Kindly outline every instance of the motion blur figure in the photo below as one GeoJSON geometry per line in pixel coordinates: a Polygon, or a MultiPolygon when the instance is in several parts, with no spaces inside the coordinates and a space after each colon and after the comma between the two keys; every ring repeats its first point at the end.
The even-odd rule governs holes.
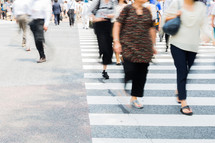
{"type": "Polygon", "coordinates": [[[77,5],[75,0],[71,0],[68,5],[68,12],[67,12],[69,19],[69,25],[72,26],[74,25],[75,21],[76,6],[77,5]]]}
{"type": "Polygon", "coordinates": [[[48,30],[48,26],[50,21],[52,9],[51,1],[49,0],[32,0],[31,9],[31,16],[33,20],[30,23],[30,27],[33,33],[37,50],[38,50],[40,58],[37,62],[38,63],[46,62],[46,57],[44,51],[44,44],[43,44],[45,41],[44,35],[44,31],[46,31],[48,30]]]}
{"type": "Polygon", "coordinates": [[[112,42],[113,41],[112,34],[112,25],[111,20],[114,16],[114,8],[117,4],[117,1],[115,0],[93,0],[92,4],[91,5],[88,10],[93,19],[94,27],[98,42],[100,58],[102,55],[103,70],[102,75],[104,79],[109,79],[109,76],[106,71],[107,67],[107,65],[112,63],[112,57],[113,53],[112,42]]]}
{"type": "Polygon", "coordinates": [[[54,0],[54,4],[53,4],[52,8],[54,15],[54,17],[55,25],[59,25],[60,23],[60,15],[62,11],[61,8],[60,3],[59,5],[58,0],[54,0]]]}
{"type": "Polygon", "coordinates": [[[83,29],[88,29],[89,27],[89,18],[88,13],[89,5],[88,0],[85,0],[82,7],[82,17],[83,29]]]}
{"type": "Polygon", "coordinates": [[[123,64],[125,76],[124,80],[125,84],[130,80],[132,80],[132,85],[131,98],[130,102],[132,106],[138,109],[142,109],[143,105],[137,100],[137,97],[143,97],[144,89],[145,84],[148,71],[148,67],[151,60],[152,60],[153,54],[156,54],[157,52],[154,47],[155,42],[155,38],[154,33],[155,30],[153,26],[152,16],[150,11],[148,8],[142,7],[146,0],[136,0],[132,5],[127,5],[122,11],[114,24],[113,33],[114,49],[116,53],[122,53],[123,58],[124,62],[123,64]]]}
{"type": "MultiPolygon", "coordinates": [[[[19,26],[20,30],[24,31],[23,32],[22,45],[22,47],[26,47],[26,37],[27,25],[29,20],[30,12],[30,8],[31,0],[16,0],[13,5],[13,10],[15,18],[19,26]]],[[[29,47],[25,50],[29,51],[30,50],[29,47]]]]}
{"type": "Polygon", "coordinates": [[[200,40],[200,32],[203,37],[205,37],[204,41],[209,42],[212,38],[212,34],[209,28],[208,23],[206,11],[206,7],[203,3],[198,1],[199,0],[173,0],[173,1],[165,12],[164,15],[164,21],[168,21],[177,17],[178,16],[180,16],[181,20],[180,28],[176,35],[171,36],[170,42],[171,46],[171,53],[173,58],[177,73],[177,89],[175,95],[176,93],[178,103],[180,103],[181,107],[180,112],[185,115],[192,115],[193,113],[191,109],[187,104],[186,100],[187,96],[187,92],[186,88],[187,78],[189,72],[195,60],[197,52],[198,52],[200,40]]]}

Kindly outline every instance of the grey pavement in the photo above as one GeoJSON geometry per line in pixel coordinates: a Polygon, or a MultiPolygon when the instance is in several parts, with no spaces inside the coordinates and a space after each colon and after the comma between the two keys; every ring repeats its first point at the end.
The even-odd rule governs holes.
{"type": "Polygon", "coordinates": [[[17,26],[14,22],[0,21],[0,102],[0,142],[3,143],[65,143],[91,143],[91,133],[89,121],[87,100],[86,99],[86,93],[84,85],[83,76],[82,63],[80,54],[78,30],[77,28],[71,28],[68,23],[63,23],[59,26],[50,25],[48,32],[46,32],[46,44],[45,51],[47,58],[47,63],[37,64],[36,61],[40,58],[33,42],[31,42],[31,51],[27,52],[21,46],[21,36],[18,32],[17,26]]]}

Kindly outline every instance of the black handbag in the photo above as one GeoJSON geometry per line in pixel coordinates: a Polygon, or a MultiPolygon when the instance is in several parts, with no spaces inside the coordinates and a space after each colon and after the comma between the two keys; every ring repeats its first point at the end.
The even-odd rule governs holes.
{"type": "MultiPolygon", "coordinates": [[[[177,33],[179,30],[181,24],[181,20],[179,16],[166,22],[162,28],[163,28],[164,33],[165,33],[172,36],[177,34],[177,33]]],[[[180,9],[180,5],[179,0],[178,1],[178,9],[180,9]]]]}

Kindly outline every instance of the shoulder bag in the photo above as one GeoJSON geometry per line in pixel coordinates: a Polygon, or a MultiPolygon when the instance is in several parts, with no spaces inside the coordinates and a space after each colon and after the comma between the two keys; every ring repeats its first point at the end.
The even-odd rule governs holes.
{"type": "MultiPolygon", "coordinates": [[[[162,28],[163,28],[164,33],[165,33],[172,36],[177,34],[177,33],[179,30],[181,22],[180,16],[177,17],[166,22],[162,28]]],[[[180,8],[180,4],[179,0],[178,1],[178,11],[180,8]]]]}

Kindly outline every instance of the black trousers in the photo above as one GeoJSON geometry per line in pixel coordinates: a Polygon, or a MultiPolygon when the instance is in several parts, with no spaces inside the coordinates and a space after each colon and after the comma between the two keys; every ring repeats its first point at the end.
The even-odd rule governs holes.
{"type": "Polygon", "coordinates": [[[55,25],[59,25],[60,23],[60,14],[54,14],[55,25]]]}
{"type": "Polygon", "coordinates": [[[169,45],[169,43],[170,35],[166,34],[165,35],[165,39],[166,45],[166,49],[168,49],[169,45]]]}
{"type": "Polygon", "coordinates": [[[69,9],[69,12],[68,10],[67,14],[69,18],[69,22],[70,26],[74,25],[75,19],[74,14],[75,16],[74,11],[74,9],[69,9]]]}
{"type": "Polygon", "coordinates": [[[94,23],[94,27],[95,33],[97,37],[99,49],[99,54],[104,56],[102,56],[103,65],[107,65],[112,63],[113,50],[112,43],[113,40],[112,35],[112,24],[110,20],[106,21],[98,22],[94,23]]]}
{"type": "Polygon", "coordinates": [[[39,53],[40,57],[41,58],[45,58],[44,49],[43,44],[45,40],[44,37],[44,32],[43,28],[44,24],[44,19],[36,19],[29,23],[32,33],[33,33],[36,46],[37,49],[39,53]]]}
{"type": "Polygon", "coordinates": [[[187,51],[180,49],[177,47],[171,44],[171,53],[174,60],[174,62],[177,72],[177,84],[178,94],[179,100],[186,100],[187,94],[186,89],[187,77],[190,69],[194,62],[197,53],[187,51]]]}
{"type": "Polygon", "coordinates": [[[144,89],[146,81],[146,77],[147,77],[149,63],[133,63],[125,59],[124,58],[123,68],[124,66],[125,78],[125,83],[127,83],[127,81],[132,80],[132,86],[131,95],[137,97],[143,97],[144,89]]]}

